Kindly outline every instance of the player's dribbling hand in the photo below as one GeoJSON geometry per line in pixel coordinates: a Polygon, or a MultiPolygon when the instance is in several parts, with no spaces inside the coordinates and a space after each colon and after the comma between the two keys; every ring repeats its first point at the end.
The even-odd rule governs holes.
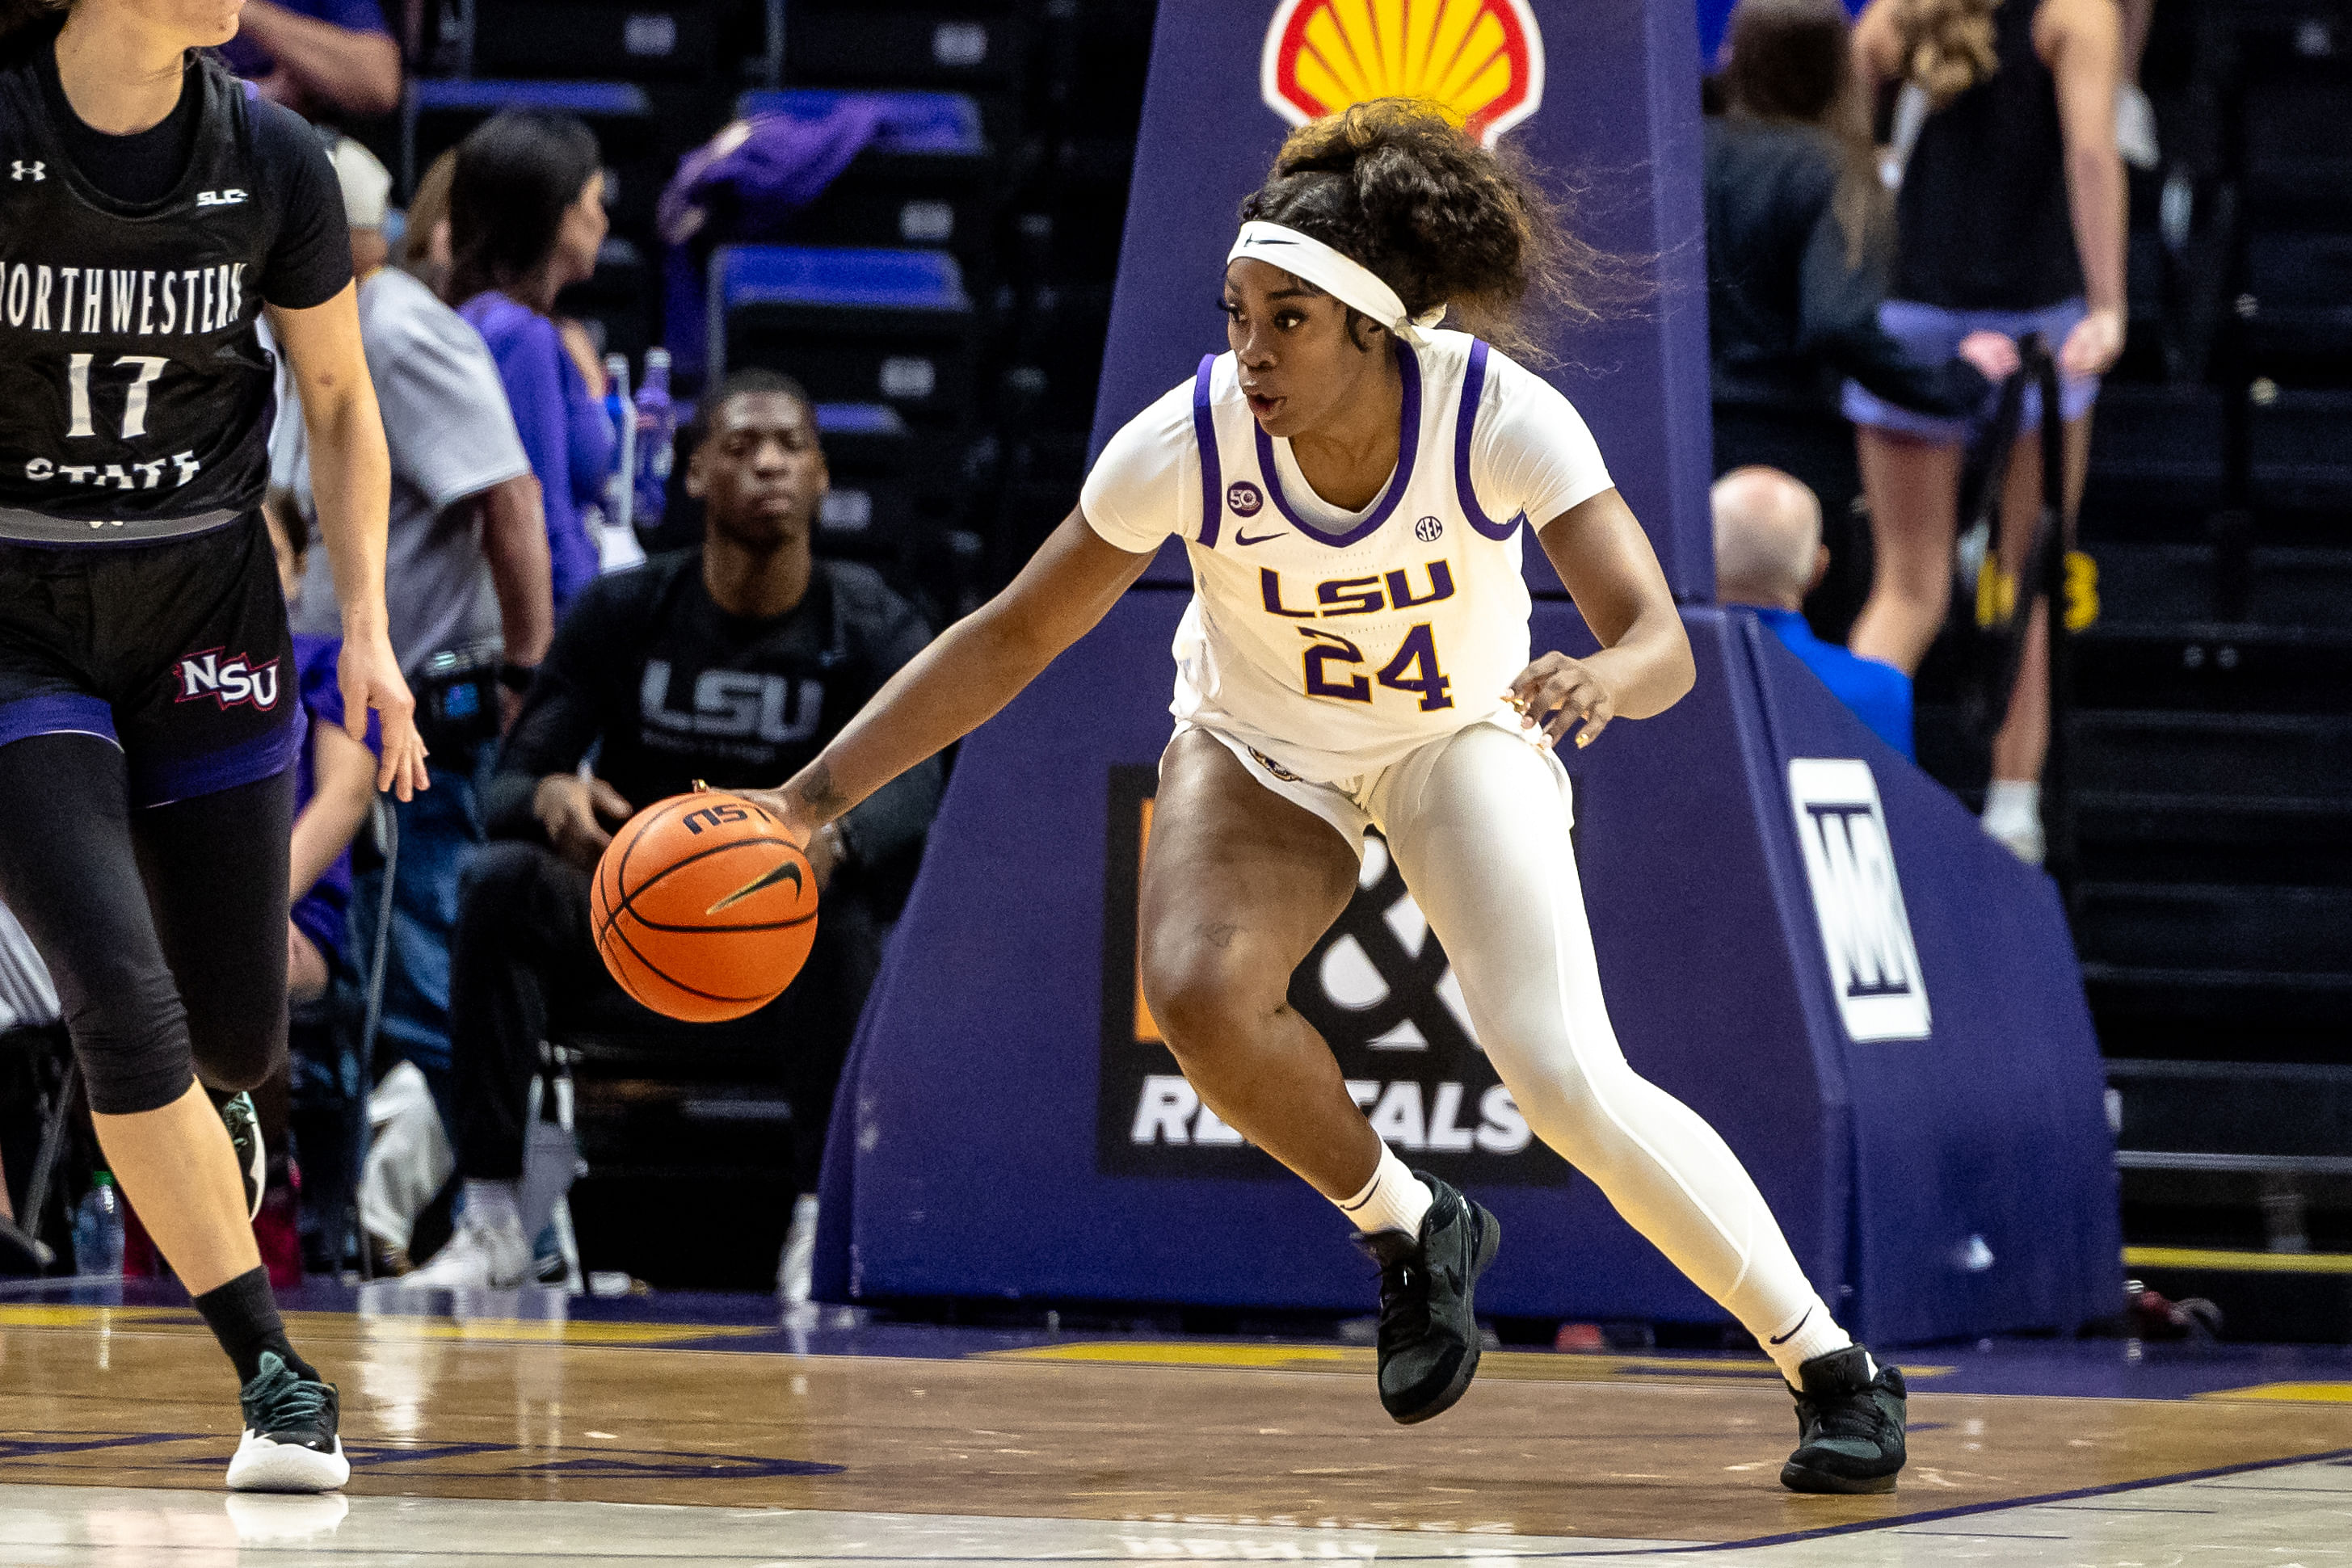
{"type": "Polygon", "coordinates": [[[338,682],[343,701],[346,732],[364,746],[367,740],[367,715],[372,708],[379,716],[382,747],[375,789],[391,791],[404,803],[429,786],[425,747],[415,722],[415,703],[386,634],[381,631],[346,634],[338,664],[338,682]]]}
{"type": "Polygon", "coordinates": [[[788,789],[739,789],[730,791],[763,810],[780,824],[783,836],[801,846],[823,884],[831,873],[830,846],[823,842],[822,823],[794,800],[788,789]],[[827,857],[821,864],[820,856],[827,857]]]}
{"type": "Polygon", "coordinates": [[[542,777],[534,793],[533,808],[556,854],[584,870],[593,871],[612,839],[612,829],[626,821],[633,813],[632,805],[604,779],[566,773],[542,777]]]}
{"type": "Polygon", "coordinates": [[[1555,652],[1541,654],[1515,680],[1504,698],[1521,714],[1522,729],[1540,729],[1540,743],[1549,747],[1581,721],[1574,744],[1580,747],[1591,746],[1615,716],[1614,698],[1599,674],[1587,664],[1555,652]]]}

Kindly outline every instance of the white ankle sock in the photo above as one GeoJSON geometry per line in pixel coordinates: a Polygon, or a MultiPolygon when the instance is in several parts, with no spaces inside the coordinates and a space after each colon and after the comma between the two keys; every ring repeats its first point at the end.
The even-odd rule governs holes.
{"type": "Polygon", "coordinates": [[[2039,825],[2041,787],[2038,782],[1993,779],[1990,783],[1981,819],[1988,830],[1997,834],[2018,828],[2039,825]]]}
{"type": "Polygon", "coordinates": [[[1384,1143],[1379,1165],[1368,1184],[1351,1197],[1338,1201],[1337,1206],[1365,1235],[1391,1228],[1418,1238],[1423,1217],[1434,1199],[1433,1195],[1384,1143]]]}
{"type": "MultiPolygon", "coordinates": [[[[1778,1334],[1767,1336],[1763,1346],[1787,1381],[1794,1387],[1799,1381],[1799,1370],[1805,1362],[1850,1347],[1853,1340],[1836,1322],[1827,1308],[1817,1296],[1795,1322],[1785,1327],[1778,1334]]],[[[1875,1376],[1874,1362],[1870,1368],[1870,1375],[1875,1376]]]]}
{"type": "Polygon", "coordinates": [[[511,1227],[520,1230],[519,1182],[467,1178],[463,1184],[464,1213],[484,1226],[494,1228],[511,1227]]]}

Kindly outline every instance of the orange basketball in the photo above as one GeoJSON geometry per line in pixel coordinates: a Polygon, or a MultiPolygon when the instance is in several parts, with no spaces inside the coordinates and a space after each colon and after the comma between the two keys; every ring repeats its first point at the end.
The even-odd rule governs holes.
{"type": "Polygon", "coordinates": [[[656,1011],[684,1021],[714,1022],[742,1017],[766,1004],[791,984],[808,956],[816,929],[818,901],[813,871],[803,852],[766,809],[738,795],[706,789],[665,800],[639,812],[620,830],[602,857],[593,883],[592,904],[599,955],[614,978],[636,1001],[656,1011]]]}

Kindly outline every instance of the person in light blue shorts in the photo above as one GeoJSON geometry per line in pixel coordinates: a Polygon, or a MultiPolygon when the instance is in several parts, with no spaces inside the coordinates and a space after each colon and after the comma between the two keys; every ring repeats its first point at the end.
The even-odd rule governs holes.
{"type": "MultiPolygon", "coordinates": [[[[2124,335],[2126,196],[2114,108],[2124,38],[2113,0],[1875,0],[1854,28],[1854,57],[1867,88],[1905,80],[1927,93],[1930,110],[1900,172],[1895,275],[1880,315],[1885,329],[1922,359],[1944,360],[1973,331],[2040,336],[2059,359],[2065,436],[2065,502],[2070,522],[2081,493],[2098,378],[2120,354],[2124,335]]],[[[1872,591],[1849,639],[1853,653],[1915,673],[1948,610],[1959,472],[1972,421],[1937,420],[1897,408],[1849,383],[1842,405],[1857,427],[1857,446],[1876,550],[1872,591]]],[[[1996,744],[1983,822],[1988,832],[2031,862],[2044,853],[2039,784],[2049,732],[2044,612],[2037,610],[2029,630],[2024,669],[1996,744]]],[[[2029,547],[2042,486],[2039,442],[2020,441],[2005,477],[1999,554],[2012,569],[2029,547]]],[[[2025,407],[2026,429],[2040,427],[2039,397],[2025,407]]]]}

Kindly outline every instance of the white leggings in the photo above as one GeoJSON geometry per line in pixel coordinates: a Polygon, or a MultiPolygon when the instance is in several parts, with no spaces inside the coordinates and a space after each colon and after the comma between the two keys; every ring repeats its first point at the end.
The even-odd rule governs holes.
{"type": "Polygon", "coordinates": [[[1423,747],[1352,792],[1343,787],[1276,784],[1254,768],[1258,779],[1342,829],[1368,821],[1382,831],[1404,879],[1453,964],[1479,1040],[1535,1134],[1598,1185],[1620,1214],[1758,1339],[1790,1333],[1819,1301],[1755,1184],[1720,1136],[1696,1113],[1631,1070],[1608,1018],[1570,842],[1570,782],[1555,758],[1496,725],[1480,723],[1423,747]]]}

